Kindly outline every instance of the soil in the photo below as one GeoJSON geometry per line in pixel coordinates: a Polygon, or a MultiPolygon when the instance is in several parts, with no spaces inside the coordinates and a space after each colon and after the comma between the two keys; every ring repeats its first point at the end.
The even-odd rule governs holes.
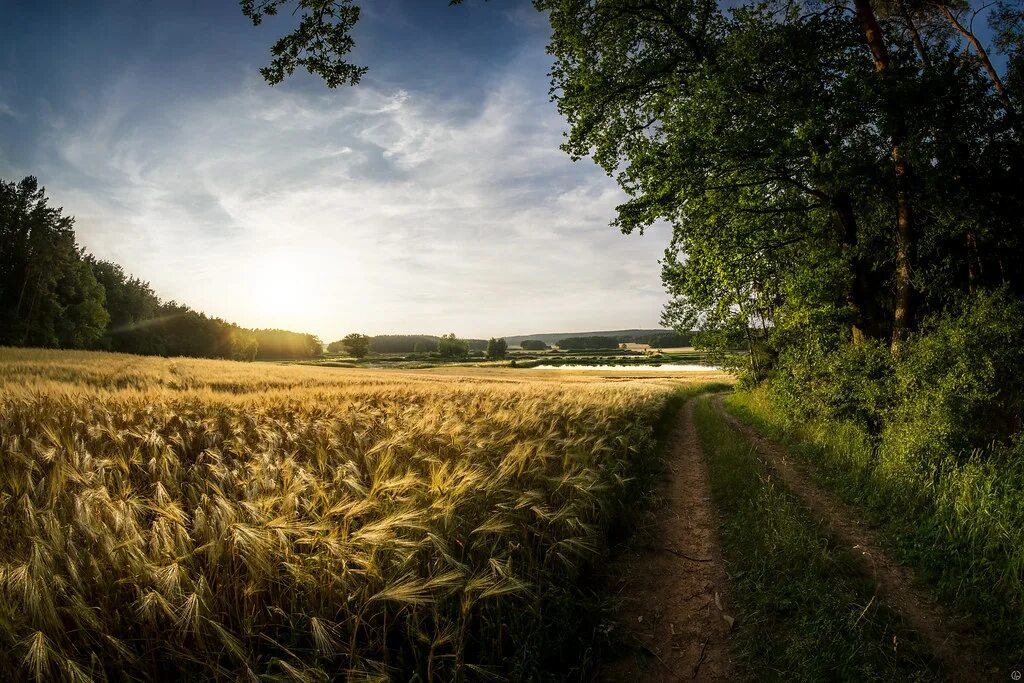
{"type": "Polygon", "coordinates": [[[732,680],[734,676],[729,656],[729,641],[733,623],[725,598],[726,576],[717,534],[717,521],[711,498],[707,471],[694,424],[692,399],[680,411],[669,442],[668,470],[658,492],[662,505],[652,512],[650,523],[634,544],[618,557],[609,570],[621,600],[613,633],[621,647],[597,677],[598,681],[661,682],[687,680],[732,680]]]}

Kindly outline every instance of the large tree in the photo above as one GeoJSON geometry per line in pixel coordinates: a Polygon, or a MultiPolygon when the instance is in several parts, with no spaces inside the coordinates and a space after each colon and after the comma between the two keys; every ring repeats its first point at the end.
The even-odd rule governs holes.
{"type": "Polygon", "coordinates": [[[370,337],[364,334],[356,333],[352,333],[345,336],[341,341],[343,346],[347,353],[356,358],[363,358],[368,354],[370,346],[370,337]]]}

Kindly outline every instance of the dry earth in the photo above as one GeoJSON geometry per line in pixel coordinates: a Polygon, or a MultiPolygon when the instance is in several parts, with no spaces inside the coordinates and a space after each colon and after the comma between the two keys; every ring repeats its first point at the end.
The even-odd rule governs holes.
{"type": "Polygon", "coordinates": [[[610,571],[621,598],[617,629],[621,648],[597,679],[604,681],[661,682],[687,680],[731,680],[734,676],[729,657],[729,637],[732,623],[724,597],[726,578],[717,535],[717,523],[711,500],[708,478],[693,419],[693,403],[691,399],[680,412],[671,437],[667,476],[659,491],[663,505],[656,510],[645,534],[615,562],[610,571]]]}

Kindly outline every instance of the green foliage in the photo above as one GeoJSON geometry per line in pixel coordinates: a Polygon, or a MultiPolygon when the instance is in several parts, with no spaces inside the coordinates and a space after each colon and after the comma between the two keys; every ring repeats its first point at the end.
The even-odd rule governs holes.
{"type": "Polygon", "coordinates": [[[692,335],[688,333],[674,333],[672,334],[664,334],[654,335],[644,340],[636,340],[640,343],[647,343],[653,348],[659,349],[666,348],[678,348],[691,346],[693,339],[692,335]]]}
{"type": "MultiPolygon", "coordinates": [[[[909,459],[904,456],[906,433],[887,431],[882,444],[854,422],[796,417],[769,386],[727,397],[728,408],[745,421],[789,445],[789,450],[808,465],[809,472],[861,512],[883,532],[887,544],[899,560],[918,569],[937,589],[943,600],[962,612],[975,615],[980,627],[1004,653],[1006,664],[1016,664],[1024,654],[1024,496],[1024,449],[1019,436],[1006,443],[966,452],[949,452],[942,443],[935,443],[922,463],[922,452],[909,459]]],[[[911,444],[924,445],[910,434],[911,444]]]]}
{"type": "Polygon", "coordinates": [[[448,359],[463,358],[469,355],[470,345],[468,341],[457,337],[454,333],[443,335],[438,339],[437,346],[437,351],[442,359],[448,359]]]}
{"type": "MultiPolygon", "coordinates": [[[[673,299],[662,320],[679,330],[702,329],[702,343],[714,349],[747,348],[747,370],[755,381],[769,376],[779,354],[807,339],[899,339],[895,290],[903,267],[911,271],[910,327],[941,311],[968,291],[1006,284],[1017,298],[1024,290],[1022,271],[1024,197],[1017,186],[1024,163],[1019,129],[979,59],[965,69],[959,33],[940,25],[924,34],[927,66],[907,33],[907,18],[878,12],[881,30],[872,32],[890,62],[881,75],[863,26],[839,4],[808,13],[799,5],[656,1],[639,5],[618,0],[542,0],[537,7],[550,13],[553,94],[571,129],[564,147],[574,158],[590,156],[618,181],[630,198],[618,208],[615,225],[626,232],[642,231],[661,219],[672,224],[673,236],[663,263],[663,279],[673,299]],[[905,235],[895,231],[899,206],[909,206],[912,219],[905,235]],[[893,155],[898,150],[904,175],[894,173],[893,155]]],[[[1013,64],[1020,46],[1012,39],[1017,14],[994,14],[998,32],[1013,64]]],[[[934,24],[936,10],[917,5],[913,10],[934,24]]]]}
{"type": "Polygon", "coordinates": [[[505,358],[507,351],[507,341],[503,338],[490,338],[488,342],[486,353],[487,358],[493,360],[505,358]]]}
{"type": "Polygon", "coordinates": [[[619,340],[613,337],[597,336],[576,336],[562,339],[556,342],[556,346],[562,350],[586,350],[609,349],[617,349],[619,345],[619,340]]]}
{"type": "Polygon", "coordinates": [[[852,421],[863,426],[870,434],[879,434],[893,404],[894,398],[893,359],[886,344],[876,341],[868,341],[858,346],[842,344],[827,352],[820,342],[810,339],[803,344],[794,345],[786,350],[773,377],[772,385],[780,401],[799,419],[818,417],[835,420],[852,421]]]}
{"type": "Polygon", "coordinates": [[[357,333],[350,333],[341,340],[342,345],[348,354],[358,359],[365,357],[369,353],[370,341],[370,337],[366,335],[357,333]]]}
{"type": "Polygon", "coordinates": [[[96,278],[91,263],[76,243],[72,217],[63,215],[62,209],[50,207],[44,191],[33,177],[27,177],[18,183],[0,181],[0,344],[74,348],[88,348],[97,343],[103,335],[109,319],[106,309],[104,288],[96,278]]]}
{"type": "Polygon", "coordinates": [[[992,441],[1004,444],[1023,436],[1022,428],[1024,391],[1020,374],[1024,367],[1024,304],[1002,292],[971,296],[952,314],[932,317],[924,322],[921,333],[912,337],[895,364],[895,407],[888,419],[883,441],[887,454],[894,458],[910,460],[918,466],[930,469],[936,461],[952,456],[968,456],[972,450],[989,446],[992,441]]]}
{"type": "Polygon", "coordinates": [[[371,337],[369,350],[373,353],[381,354],[418,352],[425,350],[436,350],[439,337],[431,335],[378,335],[371,337]]]}
{"type": "Polygon", "coordinates": [[[527,339],[520,342],[520,347],[524,350],[546,350],[550,348],[543,340],[533,340],[527,339]]]}
{"type": "Polygon", "coordinates": [[[778,401],[797,419],[819,418],[855,423],[905,457],[925,462],[927,453],[955,454],[986,446],[994,439],[1005,442],[1022,429],[1022,391],[1015,377],[1024,364],[1024,305],[1005,291],[968,296],[950,313],[932,316],[923,321],[921,331],[911,336],[895,358],[881,342],[868,341],[858,346],[833,342],[830,348],[820,340],[808,339],[803,344],[790,346],[780,359],[771,384],[778,401]]]}
{"type": "Polygon", "coordinates": [[[161,302],[148,283],[126,274],[118,264],[100,260],[92,260],[92,266],[96,277],[104,289],[110,320],[100,345],[104,349],[115,351],[145,354],[161,354],[165,345],[151,321],[160,317],[161,302]]]}
{"type": "MultiPolygon", "coordinates": [[[[291,13],[299,15],[298,25],[292,32],[277,40],[271,49],[272,61],[259,72],[270,85],[279,84],[297,68],[304,68],[309,74],[321,77],[330,89],[343,84],[355,85],[366,72],[366,68],[351,64],[345,58],[355,45],[350,33],[360,17],[360,8],[350,0],[297,0],[291,13]]],[[[276,15],[281,7],[293,5],[292,0],[240,0],[242,12],[258,27],[265,17],[276,15]]]]}
{"type": "Polygon", "coordinates": [[[252,335],[258,346],[257,359],[266,359],[312,358],[321,355],[323,351],[323,345],[319,338],[315,335],[276,329],[243,330],[252,335]]]}

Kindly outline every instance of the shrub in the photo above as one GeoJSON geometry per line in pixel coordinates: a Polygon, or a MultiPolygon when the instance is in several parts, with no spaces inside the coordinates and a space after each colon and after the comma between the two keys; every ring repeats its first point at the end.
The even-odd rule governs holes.
{"type": "Polygon", "coordinates": [[[892,358],[887,348],[879,342],[868,341],[859,346],[846,345],[831,351],[825,351],[819,343],[808,343],[787,352],[772,385],[778,399],[796,419],[820,418],[856,422],[873,435],[879,433],[893,399],[892,358]]]}
{"type": "Polygon", "coordinates": [[[895,364],[895,407],[888,419],[883,441],[886,452],[892,457],[912,460],[926,466],[947,455],[969,454],[973,449],[986,447],[993,442],[1007,444],[1021,428],[1021,371],[1024,367],[1024,306],[999,292],[979,295],[966,299],[955,313],[928,319],[920,332],[908,341],[895,364]]]}

